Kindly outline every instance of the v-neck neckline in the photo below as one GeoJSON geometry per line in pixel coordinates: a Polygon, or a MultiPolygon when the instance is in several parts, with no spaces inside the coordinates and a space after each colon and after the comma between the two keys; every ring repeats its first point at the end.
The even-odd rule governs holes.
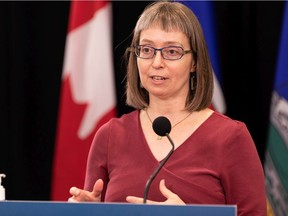
{"type": "MultiPolygon", "coordinates": [[[[182,142],[176,149],[175,147],[173,154],[177,154],[177,152],[181,151],[182,148],[186,148],[184,147],[189,144],[194,137],[197,136],[197,135],[202,128],[205,127],[205,126],[215,114],[215,112],[212,113],[212,114],[208,116],[208,118],[203,121],[196,129],[193,133],[190,134],[187,139],[182,142]]],[[[140,118],[140,114],[141,110],[139,110],[138,113],[138,123],[139,133],[141,137],[139,138],[141,139],[145,149],[151,159],[152,159],[159,164],[165,157],[163,159],[159,160],[157,159],[151,150],[145,136],[141,123],[140,118]]],[[[173,141],[173,138],[172,139],[173,141]]]]}

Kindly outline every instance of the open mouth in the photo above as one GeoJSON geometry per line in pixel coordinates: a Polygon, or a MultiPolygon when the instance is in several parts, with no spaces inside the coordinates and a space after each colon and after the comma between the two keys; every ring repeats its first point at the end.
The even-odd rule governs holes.
{"type": "Polygon", "coordinates": [[[152,79],[155,80],[166,80],[166,78],[161,76],[152,76],[152,79]]]}

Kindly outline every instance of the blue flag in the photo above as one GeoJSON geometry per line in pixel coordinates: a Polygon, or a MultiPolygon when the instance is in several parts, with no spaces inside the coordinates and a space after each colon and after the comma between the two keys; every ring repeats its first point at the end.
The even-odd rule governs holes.
{"type": "Polygon", "coordinates": [[[287,216],[288,214],[288,141],[288,1],[285,4],[281,38],[280,41],[278,53],[278,59],[274,87],[272,95],[270,119],[269,135],[268,138],[265,160],[265,170],[266,186],[268,201],[268,215],[287,216]]]}
{"type": "Polygon", "coordinates": [[[179,1],[190,8],[194,12],[198,19],[203,29],[204,34],[208,49],[209,54],[211,61],[213,69],[214,77],[214,89],[212,103],[214,109],[222,113],[225,113],[226,107],[224,98],[221,86],[221,76],[219,62],[218,58],[219,54],[218,53],[217,40],[215,26],[214,22],[215,18],[214,13],[214,3],[211,1],[179,1]]]}

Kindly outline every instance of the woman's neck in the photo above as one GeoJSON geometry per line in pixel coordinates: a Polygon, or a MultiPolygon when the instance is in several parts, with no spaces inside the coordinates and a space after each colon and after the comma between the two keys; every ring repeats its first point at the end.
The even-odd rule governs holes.
{"type": "Polygon", "coordinates": [[[186,109],[185,108],[185,100],[176,99],[174,100],[158,100],[160,99],[154,100],[151,97],[149,105],[147,108],[150,112],[155,114],[162,115],[169,115],[173,114],[174,115],[178,113],[187,113],[186,109]]]}

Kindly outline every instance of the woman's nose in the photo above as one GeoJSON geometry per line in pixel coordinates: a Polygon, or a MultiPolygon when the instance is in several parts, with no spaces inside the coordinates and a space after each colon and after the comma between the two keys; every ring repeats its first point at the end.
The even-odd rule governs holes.
{"type": "Polygon", "coordinates": [[[162,56],[161,51],[157,50],[155,53],[155,55],[153,59],[153,65],[154,67],[158,67],[162,65],[163,61],[164,60],[162,56]]]}

